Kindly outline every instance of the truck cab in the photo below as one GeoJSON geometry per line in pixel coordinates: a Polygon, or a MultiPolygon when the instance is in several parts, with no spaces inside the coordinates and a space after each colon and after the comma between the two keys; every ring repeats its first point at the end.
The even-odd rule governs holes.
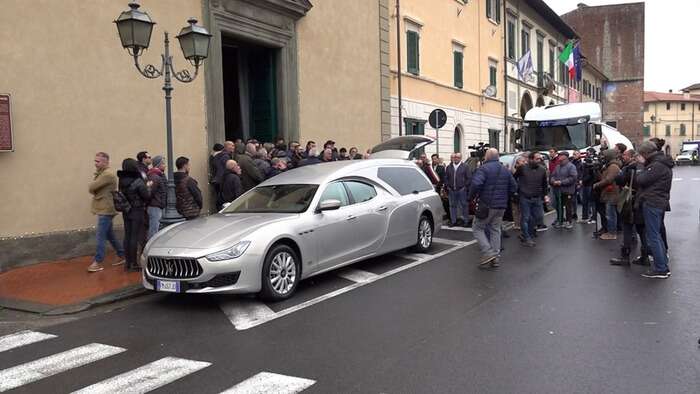
{"type": "Polygon", "coordinates": [[[617,130],[609,125],[602,123],[601,110],[599,103],[588,102],[590,103],[574,103],[536,107],[527,112],[524,121],[522,130],[515,136],[515,141],[521,151],[540,151],[545,152],[553,147],[560,151],[565,150],[586,152],[590,147],[600,152],[601,146],[613,147],[616,143],[624,143],[629,149],[633,146],[630,140],[617,130]]]}

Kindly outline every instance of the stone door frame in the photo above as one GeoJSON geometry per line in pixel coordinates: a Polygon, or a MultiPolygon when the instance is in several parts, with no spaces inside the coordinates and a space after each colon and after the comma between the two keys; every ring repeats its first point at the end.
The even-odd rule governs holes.
{"type": "Polygon", "coordinates": [[[212,146],[216,142],[223,142],[225,138],[225,127],[222,56],[222,36],[226,35],[260,45],[278,49],[277,64],[277,82],[278,132],[288,140],[297,140],[299,136],[299,111],[297,41],[296,23],[313,5],[307,0],[203,0],[203,9],[204,23],[212,35],[209,58],[205,63],[205,95],[207,112],[208,146],[212,146]]]}

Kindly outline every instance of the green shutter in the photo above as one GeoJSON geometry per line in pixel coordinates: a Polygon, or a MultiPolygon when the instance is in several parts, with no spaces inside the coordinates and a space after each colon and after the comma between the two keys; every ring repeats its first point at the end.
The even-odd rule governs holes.
{"type": "Polygon", "coordinates": [[[497,85],[497,68],[493,66],[491,66],[489,67],[490,75],[490,84],[494,86],[495,88],[497,85]]]}
{"type": "Polygon", "coordinates": [[[649,137],[650,135],[650,126],[644,126],[644,130],[643,128],[644,133],[644,137],[649,137]]]}
{"type": "Polygon", "coordinates": [[[463,88],[463,52],[453,51],[454,75],[454,86],[458,88],[463,88]]]}
{"type": "Polygon", "coordinates": [[[407,31],[407,66],[408,72],[418,75],[419,73],[419,36],[417,32],[411,31],[407,31]]]}
{"type": "Polygon", "coordinates": [[[500,23],[501,21],[501,1],[499,0],[493,0],[491,1],[495,1],[495,8],[496,6],[495,13],[495,18],[496,22],[500,23]]]}
{"type": "Polygon", "coordinates": [[[494,19],[494,17],[492,14],[492,2],[496,0],[486,0],[486,14],[487,18],[494,19]]]}

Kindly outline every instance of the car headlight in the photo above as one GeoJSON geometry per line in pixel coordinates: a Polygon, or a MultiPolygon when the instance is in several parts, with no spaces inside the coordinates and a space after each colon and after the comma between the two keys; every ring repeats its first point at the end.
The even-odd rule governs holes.
{"type": "Polygon", "coordinates": [[[246,250],[250,244],[250,241],[241,241],[232,247],[225,250],[207,255],[206,259],[210,261],[220,261],[234,259],[240,257],[246,250]]]}

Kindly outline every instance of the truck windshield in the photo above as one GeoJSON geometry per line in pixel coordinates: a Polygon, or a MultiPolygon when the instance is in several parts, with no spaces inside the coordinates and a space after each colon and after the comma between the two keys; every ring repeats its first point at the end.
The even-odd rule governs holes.
{"type": "Polygon", "coordinates": [[[587,123],[578,123],[569,125],[535,126],[526,126],[523,130],[522,140],[523,150],[528,151],[545,151],[553,147],[559,150],[577,150],[585,148],[589,145],[587,141],[587,123]]]}

